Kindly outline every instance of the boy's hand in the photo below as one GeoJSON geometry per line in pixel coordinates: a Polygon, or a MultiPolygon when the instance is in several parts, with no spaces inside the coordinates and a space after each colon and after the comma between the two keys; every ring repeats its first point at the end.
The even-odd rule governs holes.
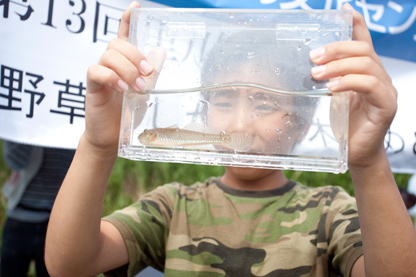
{"type": "MultiPolygon", "coordinates": [[[[312,70],[312,76],[317,80],[332,79],[328,84],[329,91],[335,92],[350,91],[350,114],[348,155],[349,153],[349,168],[363,168],[371,165],[376,162],[384,152],[384,137],[394,117],[397,107],[397,90],[393,87],[391,79],[385,70],[373,48],[371,37],[361,14],[353,10],[353,41],[334,42],[318,49],[311,51],[310,57],[313,62],[319,65],[312,70]]],[[[353,9],[349,4],[345,4],[343,9],[353,9]]]]}
{"type": "MultiPolygon", "coordinates": [[[[117,148],[120,126],[123,92],[129,88],[137,92],[153,86],[164,60],[164,50],[159,48],[151,52],[147,58],[134,46],[128,42],[131,8],[136,8],[140,7],[139,3],[133,2],[123,14],[121,21],[117,39],[112,40],[109,44],[107,49],[97,65],[93,65],[89,68],[87,76],[86,115],[86,129],[84,134],[84,138],[89,144],[95,148],[113,155],[117,154],[117,148]]],[[[143,95],[144,102],[148,98],[143,95]]]]}
{"type": "Polygon", "coordinates": [[[90,145],[95,146],[97,149],[110,150],[110,153],[115,154],[117,150],[123,93],[130,85],[133,89],[137,89],[136,80],[143,74],[150,74],[152,70],[150,66],[144,70],[140,70],[140,63],[146,60],[142,54],[132,45],[128,43],[128,32],[130,20],[130,12],[131,8],[136,8],[141,6],[136,2],[132,2],[123,14],[121,19],[118,37],[110,42],[106,51],[102,56],[98,64],[90,66],[87,76],[86,115],[86,129],[84,133],[84,137],[90,145]]]}

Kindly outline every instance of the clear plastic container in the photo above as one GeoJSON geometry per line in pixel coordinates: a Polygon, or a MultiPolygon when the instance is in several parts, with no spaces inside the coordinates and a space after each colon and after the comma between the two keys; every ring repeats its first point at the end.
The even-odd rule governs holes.
{"type": "Polygon", "coordinates": [[[155,74],[144,78],[148,88],[140,94],[129,89],[124,94],[119,150],[119,157],[139,160],[281,169],[288,169],[339,173],[347,171],[348,98],[346,93],[331,94],[326,88],[325,82],[315,80],[309,75],[313,65],[309,58],[309,51],[335,41],[350,40],[352,29],[352,13],[348,11],[310,11],[203,9],[141,8],[132,10],[130,33],[130,42],[146,55],[156,68],[155,74]]]}

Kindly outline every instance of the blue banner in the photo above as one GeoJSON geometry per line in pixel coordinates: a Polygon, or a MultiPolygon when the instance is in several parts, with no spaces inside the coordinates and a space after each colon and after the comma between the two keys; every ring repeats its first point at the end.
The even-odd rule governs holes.
{"type": "Polygon", "coordinates": [[[371,32],[375,48],[379,55],[416,62],[416,0],[358,0],[354,1],[348,0],[254,0],[247,1],[233,0],[154,0],[152,1],[173,7],[192,8],[230,8],[255,9],[340,9],[344,3],[349,3],[358,11],[362,13],[371,32]]]}

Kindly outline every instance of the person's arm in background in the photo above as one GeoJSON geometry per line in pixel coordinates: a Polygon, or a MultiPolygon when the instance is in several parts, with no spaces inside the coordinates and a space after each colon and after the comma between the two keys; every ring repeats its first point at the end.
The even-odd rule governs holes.
{"type": "MultiPolygon", "coordinates": [[[[312,70],[312,76],[317,79],[332,79],[328,86],[332,92],[350,91],[350,123],[349,127],[348,164],[354,185],[358,208],[363,244],[364,255],[358,259],[354,265],[351,276],[414,276],[414,266],[416,262],[416,233],[406,209],[392,174],[384,147],[384,137],[394,117],[397,107],[397,92],[373,48],[370,34],[363,18],[358,12],[354,11],[353,20],[353,41],[342,42],[330,44],[321,49],[311,53],[311,60],[321,66],[312,70]]],[[[353,9],[347,3],[344,8],[353,9]]]]}
{"type": "Polygon", "coordinates": [[[87,82],[86,109],[86,129],[81,138],[73,161],[55,202],[50,220],[47,234],[45,258],[48,269],[52,276],[90,276],[113,269],[128,263],[128,253],[123,240],[118,230],[110,223],[101,221],[103,202],[108,179],[117,156],[118,142],[123,92],[129,86],[136,91],[140,91],[144,80],[139,76],[146,76],[152,73],[152,68],[143,55],[132,45],[128,41],[128,34],[131,8],[139,6],[138,2],[133,2],[122,16],[118,38],[110,42],[98,65],[91,66],[88,71],[87,82]]]}

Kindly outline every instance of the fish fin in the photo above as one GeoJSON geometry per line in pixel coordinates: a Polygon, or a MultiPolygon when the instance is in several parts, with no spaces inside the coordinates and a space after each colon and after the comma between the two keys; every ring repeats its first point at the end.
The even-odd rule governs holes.
{"type": "Polygon", "coordinates": [[[234,150],[239,151],[248,151],[251,147],[252,146],[254,141],[254,137],[247,134],[241,133],[232,133],[228,135],[230,136],[230,140],[224,144],[224,145],[234,150]]]}
{"type": "Polygon", "coordinates": [[[207,126],[206,125],[195,122],[192,122],[183,127],[183,130],[186,130],[195,132],[206,133],[210,133],[215,134],[216,132],[212,130],[207,126]]]}

